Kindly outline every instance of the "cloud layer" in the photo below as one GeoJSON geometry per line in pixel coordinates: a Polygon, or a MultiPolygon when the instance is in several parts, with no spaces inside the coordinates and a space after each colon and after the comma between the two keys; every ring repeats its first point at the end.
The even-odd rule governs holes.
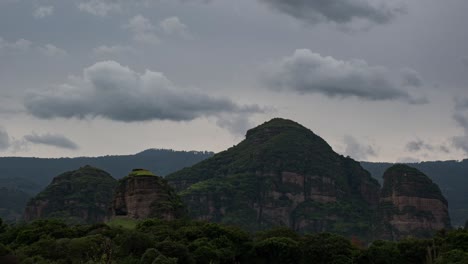
{"type": "Polygon", "coordinates": [[[54,10],[54,6],[40,6],[35,10],[33,14],[35,18],[44,18],[53,14],[54,10]]]}
{"type": "Polygon", "coordinates": [[[353,158],[354,159],[362,161],[362,160],[366,160],[370,157],[374,157],[378,155],[377,154],[373,147],[369,145],[364,145],[358,142],[354,137],[348,135],[344,137],[345,148],[344,153],[344,154],[353,158]]]}
{"type": "Polygon", "coordinates": [[[24,136],[24,139],[28,142],[35,144],[38,144],[51,146],[59,148],[74,150],[78,149],[78,145],[74,142],[66,137],[62,135],[56,134],[47,134],[39,135],[34,133],[29,135],[24,136]]]}
{"type": "Polygon", "coordinates": [[[424,103],[423,99],[416,99],[407,92],[401,89],[399,83],[408,82],[413,86],[418,86],[422,81],[415,77],[413,71],[408,77],[408,72],[396,79],[385,67],[369,65],[366,61],[360,60],[352,60],[348,61],[338,60],[329,56],[325,57],[319,54],[306,49],[295,50],[293,55],[274,62],[265,67],[264,83],[271,88],[278,90],[290,90],[301,94],[318,93],[323,94],[329,97],[356,97],[361,99],[377,101],[378,100],[402,100],[411,103],[424,103]]]}
{"type": "Polygon", "coordinates": [[[10,138],[7,132],[1,127],[0,128],[0,151],[8,149],[10,146],[10,138]]]}
{"type": "Polygon", "coordinates": [[[263,111],[257,106],[241,106],[226,98],[214,97],[198,92],[185,90],[176,86],[161,73],[147,70],[143,73],[139,73],[114,61],[102,61],[84,69],[82,77],[72,77],[70,82],[59,86],[46,92],[31,94],[25,98],[25,106],[28,112],[36,117],[46,119],[59,117],[66,118],[77,118],[82,119],[86,118],[101,117],[117,121],[127,122],[157,120],[188,121],[201,117],[219,117],[224,114],[244,114],[255,113],[263,111]]]}
{"type": "Polygon", "coordinates": [[[455,108],[454,119],[461,128],[463,129],[464,133],[462,136],[458,136],[453,138],[453,143],[456,148],[461,150],[464,151],[468,156],[468,98],[463,98],[465,99],[457,99],[455,108]]]}
{"type": "Polygon", "coordinates": [[[276,10],[311,24],[324,23],[348,24],[356,20],[362,20],[378,24],[384,24],[390,22],[394,18],[405,10],[400,6],[391,5],[391,1],[365,0],[291,0],[287,1],[281,0],[259,0],[276,10]]]}
{"type": "Polygon", "coordinates": [[[121,11],[121,5],[119,2],[115,1],[93,0],[88,0],[78,3],[78,8],[82,11],[96,16],[100,16],[102,17],[106,16],[110,13],[113,12],[117,12],[121,11]]]}

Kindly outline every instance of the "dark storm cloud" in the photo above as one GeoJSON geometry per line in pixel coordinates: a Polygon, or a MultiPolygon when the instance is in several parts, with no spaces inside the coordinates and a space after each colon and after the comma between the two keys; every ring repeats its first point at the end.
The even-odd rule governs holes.
{"type": "Polygon", "coordinates": [[[25,98],[25,106],[29,113],[39,118],[48,119],[59,117],[66,118],[85,118],[102,117],[113,120],[127,122],[156,120],[189,121],[201,117],[219,117],[224,114],[246,114],[262,112],[259,106],[253,105],[241,106],[226,98],[212,96],[199,92],[184,90],[177,87],[161,73],[147,70],[141,74],[114,61],[102,61],[84,69],[82,77],[73,77],[69,82],[47,92],[33,94],[25,98]]]}
{"type": "Polygon", "coordinates": [[[416,99],[407,92],[401,89],[398,84],[408,78],[404,76],[400,76],[398,81],[385,67],[369,65],[366,61],[358,60],[342,61],[329,56],[324,57],[307,49],[296,50],[292,56],[286,57],[270,64],[265,67],[265,72],[264,81],[270,88],[278,90],[291,90],[300,94],[317,93],[323,94],[329,97],[355,97],[367,100],[377,101],[380,100],[400,100],[412,103],[425,103],[425,99],[416,99]]]}
{"type": "Polygon", "coordinates": [[[456,148],[461,150],[468,154],[468,98],[463,98],[465,99],[457,99],[456,101],[455,112],[453,117],[459,126],[463,128],[464,134],[465,135],[454,137],[453,140],[453,144],[456,148]]]}
{"type": "Polygon", "coordinates": [[[344,137],[345,148],[345,152],[344,154],[353,158],[353,159],[360,160],[366,160],[370,157],[374,157],[378,155],[377,154],[373,147],[369,145],[365,145],[358,142],[354,137],[348,135],[344,137]]]}
{"type": "Polygon", "coordinates": [[[290,0],[286,1],[282,0],[259,0],[280,12],[284,13],[311,24],[327,22],[332,22],[338,24],[347,24],[356,20],[364,20],[373,23],[384,24],[389,22],[405,10],[402,7],[389,4],[390,1],[362,0],[290,0]]]}
{"type": "Polygon", "coordinates": [[[29,135],[24,136],[24,139],[28,142],[35,144],[39,144],[57,147],[59,148],[75,150],[79,148],[77,144],[63,135],[55,134],[47,134],[39,135],[34,133],[29,135]]]}
{"type": "Polygon", "coordinates": [[[9,135],[8,134],[1,126],[0,128],[0,151],[5,150],[9,148],[11,144],[9,135]]]}

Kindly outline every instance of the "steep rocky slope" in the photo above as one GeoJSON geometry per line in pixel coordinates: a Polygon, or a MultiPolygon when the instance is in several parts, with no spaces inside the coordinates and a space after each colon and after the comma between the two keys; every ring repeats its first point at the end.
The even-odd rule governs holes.
{"type": "Polygon", "coordinates": [[[112,208],[112,217],[127,217],[135,219],[156,218],[167,220],[171,220],[184,216],[184,208],[180,199],[173,189],[168,185],[167,181],[160,177],[155,175],[149,171],[141,169],[135,169],[127,176],[120,180],[115,192],[112,208]]]}
{"type": "Polygon", "coordinates": [[[248,131],[245,140],[233,147],[193,166],[172,174],[165,178],[179,191],[193,218],[239,225],[251,230],[257,230],[279,225],[288,226],[300,232],[318,232],[327,231],[368,238],[373,228],[373,213],[377,207],[379,199],[379,183],[355,161],[335,153],[325,141],[308,129],[293,121],[277,118],[248,131]]]}
{"type": "MultiPolygon", "coordinates": [[[[452,225],[456,227],[463,227],[468,218],[468,190],[468,179],[467,175],[468,169],[468,159],[458,161],[453,160],[445,161],[429,161],[417,163],[408,163],[406,164],[419,170],[425,174],[435,183],[439,186],[444,196],[447,200],[449,204],[449,211],[452,225]]],[[[387,169],[395,164],[389,163],[381,163],[361,162],[361,165],[370,172],[373,177],[383,182],[382,177],[386,169],[387,169]]]]}
{"type": "Polygon", "coordinates": [[[114,188],[117,182],[111,175],[104,171],[90,166],[86,166],[77,170],[64,173],[54,178],[49,186],[28,202],[24,216],[25,220],[28,221],[39,218],[63,218],[70,222],[87,223],[92,223],[104,221],[108,216],[114,188]]]}
{"type": "Polygon", "coordinates": [[[414,168],[404,165],[399,164],[391,167],[384,172],[384,183],[382,188],[380,201],[384,227],[384,238],[396,240],[409,236],[426,237],[430,237],[437,230],[450,228],[450,220],[448,212],[448,205],[438,186],[429,179],[425,174],[414,168]]]}

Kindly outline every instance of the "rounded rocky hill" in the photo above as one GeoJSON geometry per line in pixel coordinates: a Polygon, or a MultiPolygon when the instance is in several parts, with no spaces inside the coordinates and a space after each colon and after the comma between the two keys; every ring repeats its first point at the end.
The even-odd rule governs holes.
{"type": "Polygon", "coordinates": [[[142,169],[134,169],[129,175],[120,180],[116,189],[112,207],[112,217],[126,217],[134,219],[157,218],[167,220],[171,220],[182,217],[185,213],[183,204],[179,197],[166,180],[161,177],[155,175],[150,171],[142,169]]]}
{"type": "Polygon", "coordinates": [[[370,220],[379,200],[379,183],[355,161],[335,153],[327,142],[302,125],[290,120],[276,118],[248,131],[244,140],[235,146],[193,166],[174,173],[165,178],[177,189],[186,204],[192,217],[199,219],[238,225],[251,230],[257,230],[277,226],[288,226],[300,232],[321,232],[326,231],[362,237],[368,237],[372,225],[370,220]]]}
{"type": "Polygon", "coordinates": [[[74,223],[93,223],[105,221],[109,216],[109,209],[112,201],[113,193],[117,181],[111,175],[104,171],[90,166],[85,166],[73,171],[66,172],[54,178],[52,182],[40,193],[29,201],[26,208],[24,217],[26,221],[42,218],[59,218],[74,223]]]}
{"type": "Polygon", "coordinates": [[[384,174],[384,182],[381,194],[380,204],[384,228],[384,238],[395,240],[401,239],[409,236],[426,237],[432,236],[435,231],[442,229],[451,229],[450,219],[448,211],[448,204],[439,187],[428,177],[420,171],[407,165],[397,164],[386,170],[384,174]]]}

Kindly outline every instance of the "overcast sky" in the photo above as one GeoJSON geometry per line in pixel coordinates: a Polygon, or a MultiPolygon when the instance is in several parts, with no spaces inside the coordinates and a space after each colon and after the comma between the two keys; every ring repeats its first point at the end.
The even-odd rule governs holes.
{"type": "Polygon", "coordinates": [[[409,161],[463,159],[468,157],[468,18],[468,1],[464,0],[214,0],[81,0],[74,1],[52,0],[0,0],[0,156],[68,157],[134,153],[150,148],[221,151],[243,140],[246,130],[275,117],[289,118],[301,123],[325,139],[337,152],[359,160],[382,161],[409,161]]]}

